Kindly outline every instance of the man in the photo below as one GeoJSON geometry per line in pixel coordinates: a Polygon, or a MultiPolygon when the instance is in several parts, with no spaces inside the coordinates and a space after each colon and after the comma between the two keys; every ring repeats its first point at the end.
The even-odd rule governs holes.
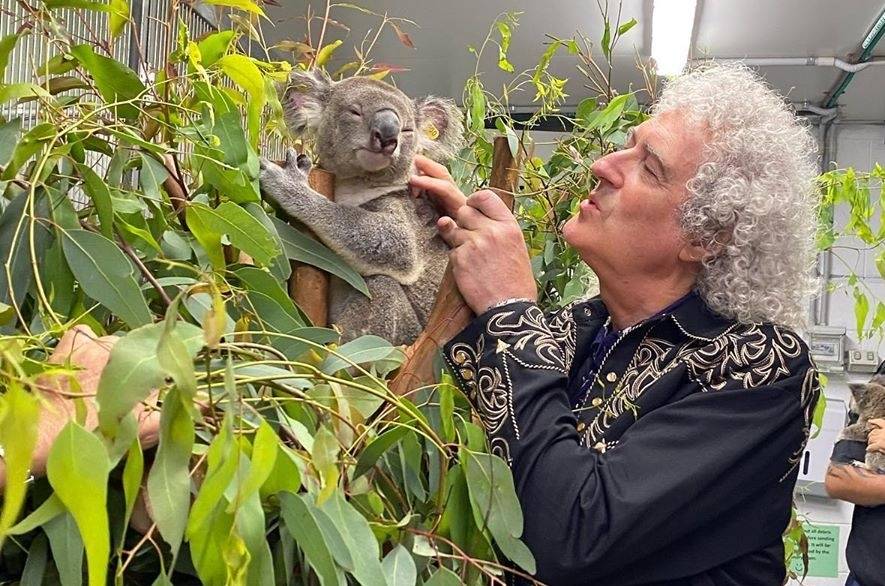
{"type": "MultiPolygon", "coordinates": [[[[885,419],[873,419],[870,423],[874,426],[866,443],[844,439],[836,442],[825,481],[826,490],[830,497],[855,504],[851,530],[846,548],[846,557],[850,574],[845,586],[885,586],[885,558],[882,554],[882,548],[885,541],[885,474],[878,474],[858,465],[864,463],[866,451],[871,450],[885,452],[885,419]]],[[[876,375],[885,375],[885,361],[877,369],[876,375]]]]}
{"type": "Polygon", "coordinates": [[[524,513],[524,539],[536,557],[538,579],[550,584],[647,585],[780,585],[785,575],[781,535],[789,520],[792,494],[819,387],[805,344],[790,328],[803,320],[814,255],[814,140],[782,101],[746,68],[711,67],[672,80],[653,109],[653,117],[635,129],[623,149],[599,159],[591,167],[599,182],[561,232],[599,277],[600,295],[545,316],[536,305],[536,289],[521,231],[509,211],[490,191],[464,197],[441,167],[421,158],[411,185],[432,195],[446,215],[437,226],[452,248],[451,261],[459,290],[478,317],[444,349],[445,359],[485,425],[492,450],[510,464],[524,513]]]}

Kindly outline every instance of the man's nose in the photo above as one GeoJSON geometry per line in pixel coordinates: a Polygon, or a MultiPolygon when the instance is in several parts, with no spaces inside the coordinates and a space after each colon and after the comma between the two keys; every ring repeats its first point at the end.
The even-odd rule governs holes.
{"type": "Polygon", "coordinates": [[[400,120],[394,111],[386,109],[377,112],[373,118],[371,128],[372,149],[389,155],[396,149],[400,132],[400,120]]]}
{"type": "Polygon", "coordinates": [[[591,171],[597,178],[606,180],[616,188],[620,188],[623,183],[623,166],[629,156],[625,151],[615,151],[597,159],[590,166],[591,171]]]}

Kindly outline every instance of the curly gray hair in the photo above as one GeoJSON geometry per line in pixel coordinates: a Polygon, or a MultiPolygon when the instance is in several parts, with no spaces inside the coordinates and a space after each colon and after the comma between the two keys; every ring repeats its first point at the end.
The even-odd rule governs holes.
{"type": "Polygon", "coordinates": [[[700,167],[686,186],[689,195],[681,209],[681,226],[690,239],[717,253],[705,260],[696,288],[712,310],[741,322],[769,322],[801,329],[807,320],[809,295],[815,291],[816,281],[813,275],[817,205],[816,176],[816,142],[807,128],[790,109],[785,101],[744,65],[704,65],[670,80],[652,110],[653,114],[677,110],[690,124],[698,124],[708,135],[700,167]]]}

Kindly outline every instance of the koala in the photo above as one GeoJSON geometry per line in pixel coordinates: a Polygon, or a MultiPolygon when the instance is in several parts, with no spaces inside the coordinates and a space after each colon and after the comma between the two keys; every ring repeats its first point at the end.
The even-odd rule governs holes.
{"type": "MultiPolygon", "coordinates": [[[[845,427],[841,433],[840,439],[844,439],[864,442],[868,442],[868,435],[871,429],[868,423],[870,419],[885,418],[885,375],[876,375],[867,383],[853,383],[848,386],[852,392],[854,407],[852,411],[857,411],[858,417],[856,422],[845,427]]],[[[865,460],[866,467],[874,472],[885,473],[885,454],[877,452],[867,452],[865,460]]]]}
{"type": "Polygon", "coordinates": [[[382,81],[361,77],[332,81],[324,72],[295,70],[289,79],[282,101],[288,127],[295,135],[314,134],[319,165],[336,176],[335,202],[330,201],[310,188],[307,179],[311,166],[309,158],[290,150],[282,166],[262,159],[259,181],[262,195],[276,204],[284,213],[309,227],[324,244],[340,255],[364,277],[372,298],[368,298],[337,278],[330,279],[329,318],[342,329],[345,341],[366,334],[378,335],[397,345],[412,343],[425,326],[446,267],[448,249],[436,230],[437,211],[426,199],[411,197],[408,185],[415,153],[421,153],[441,163],[453,158],[463,146],[463,128],[460,111],[452,100],[433,97],[412,100],[398,89],[382,81]]]}

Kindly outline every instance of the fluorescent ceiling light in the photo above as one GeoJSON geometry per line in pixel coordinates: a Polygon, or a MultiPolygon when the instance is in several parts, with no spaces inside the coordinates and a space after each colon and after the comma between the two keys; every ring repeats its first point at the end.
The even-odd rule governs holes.
{"type": "Polygon", "coordinates": [[[686,64],[693,31],[696,6],[696,0],[654,0],[653,13],[652,44],[652,56],[656,64],[656,72],[660,75],[677,75],[682,72],[686,64]]]}

